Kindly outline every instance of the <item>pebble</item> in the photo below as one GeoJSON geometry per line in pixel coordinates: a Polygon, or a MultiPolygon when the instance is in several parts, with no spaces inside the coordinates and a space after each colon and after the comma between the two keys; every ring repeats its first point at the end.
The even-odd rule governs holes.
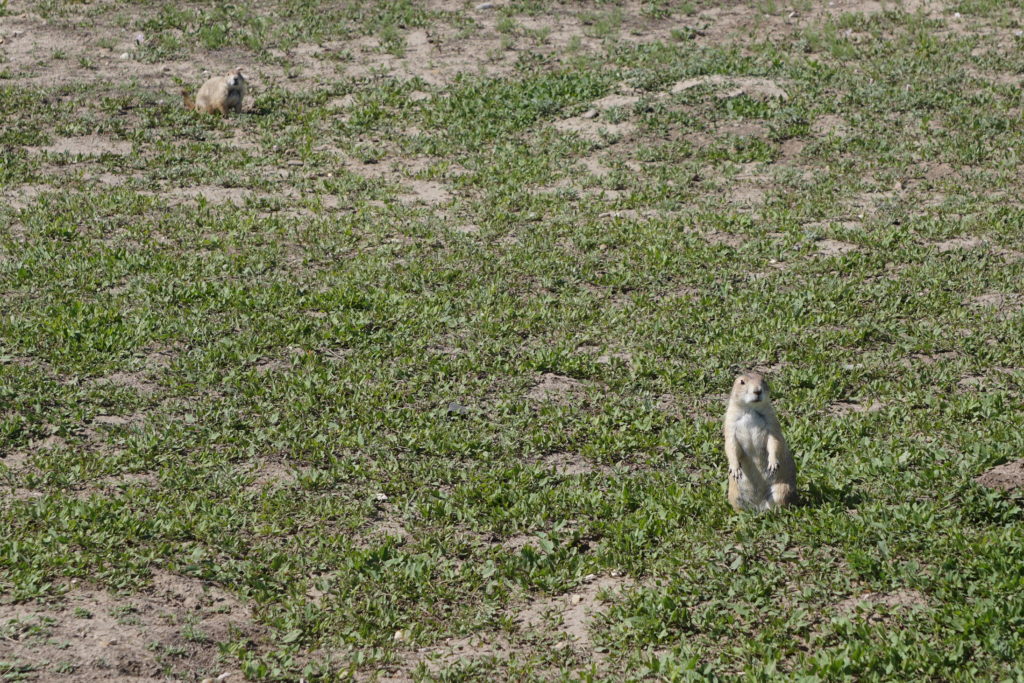
{"type": "Polygon", "coordinates": [[[475,9],[479,11],[492,9],[495,7],[495,3],[491,2],[484,2],[476,5],[475,9]]]}
{"type": "Polygon", "coordinates": [[[581,114],[581,118],[588,119],[593,119],[597,117],[600,113],[595,109],[590,109],[581,114]]]}
{"type": "Polygon", "coordinates": [[[467,415],[469,411],[467,407],[459,403],[455,402],[450,402],[447,407],[447,412],[450,414],[454,414],[458,415],[463,416],[467,415]]]}

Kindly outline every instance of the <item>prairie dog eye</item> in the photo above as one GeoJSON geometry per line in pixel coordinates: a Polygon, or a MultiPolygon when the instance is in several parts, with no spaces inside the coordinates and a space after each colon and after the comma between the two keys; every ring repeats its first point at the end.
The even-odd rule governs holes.
{"type": "Polygon", "coordinates": [[[745,385],[745,381],[741,379],[739,383],[741,384],[739,385],[745,385]]]}

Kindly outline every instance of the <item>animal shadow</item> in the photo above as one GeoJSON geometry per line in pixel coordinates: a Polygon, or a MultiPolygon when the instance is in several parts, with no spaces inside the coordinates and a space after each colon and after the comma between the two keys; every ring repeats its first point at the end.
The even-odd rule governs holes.
{"type": "Polygon", "coordinates": [[[798,505],[802,507],[820,507],[827,504],[837,504],[848,509],[858,507],[863,501],[862,495],[850,486],[841,488],[815,482],[811,482],[805,489],[801,490],[798,505]]]}

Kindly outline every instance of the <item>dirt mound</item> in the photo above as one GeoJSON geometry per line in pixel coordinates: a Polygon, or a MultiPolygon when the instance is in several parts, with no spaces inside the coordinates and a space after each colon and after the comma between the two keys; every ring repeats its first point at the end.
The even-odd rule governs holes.
{"type": "Polygon", "coordinates": [[[604,601],[599,597],[608,593],[619,593],[633,584],[629,578],[611,576],[596,577],[573,593],[534,601],[519,613],[515,619],[521,628],[531,630],[545,630],[546,623],[553,625],[554,631],[569,637],[578,649],[585,651],[593,649],[593,642],[590,630],[590,625],[596,615],[605,609],[604,601]]]}
{"type": "Polygon", "coordinates": [[[256,637],[259,632],[248,609],[230,595],[197,579],[158,570],[154,576],[153,587],[144,594],[120,595],[101,588],[75,587],[58,602],[0,605],[0,624],[10,636],[5,639],[3,659],[18,670],[39,674],[39,680],[70,679],[78,681],[184,678],[216,676],[232,668],[232,663],[222,659],[217,644],[236,639],[236,635],[256,637]]]}
{"type": "Polygon", "coordinates": [[[753,99],[765,101],[773,99],[788,100],[788,94],[776,82],[766,78],[744,77],[732,77],[715,74],[688,79],[678,82],[671,87],[669,92],[673,94],[680,93],[699,86],[710,86],[718,88],[727,87],[724,91],[720,90],[716,96],[722,99],[728,99],[745,95],[753,99]]]}
{"type": "Polygon", "coordinates": [[[1014,491],[1024,488],[1024,458],[995,467],[974,478],[977,483],[988,488],[1006,491],[1014,491]]]}
{"type": "Polygon", "coordinates": [[[540,382],[527,393],[528,398],[534,400],[556,400],[567,395],[582,391],[584,385],[579,381],[573,378],[552,373],[544,373],[540,382]]]}
{"type": "Polygon", "coordinates": [[[922,607],[927,606],[927,601],[924,595],[918,591],[910,589],[902,589],[886,593],[878,592],[871,592],[858,596],[848,598],[838,603],[835,607],[838,612],[854,612],[859,607],[866,608],[870,612],[874,612],[877,607],[889,608],[887,609],[922,607]]]}

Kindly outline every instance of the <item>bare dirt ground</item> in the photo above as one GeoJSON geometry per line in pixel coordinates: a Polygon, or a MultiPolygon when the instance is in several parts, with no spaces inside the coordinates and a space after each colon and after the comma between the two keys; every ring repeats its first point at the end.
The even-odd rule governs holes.
{"type": "Polygon", "coordinates": [[[104,589],[92,588],[73,582],[60,602],[51,604],[27,603],[0,605],[0,623],[4,634],[0,657],[50,671],[51,680],[97,681],[102,680],[146,681],[166,679],[168,668],[176,677],[189,678],[195,675],[211,677],[231,672],[221,658],[217,643],[242,634],[258,638],[262,634],[248,611],[237,599],[196,579],[161,571],[154,576],[151,588],[142,593],[116,594],[104,589]]]}
{"type": "Polygon", "coordinates": [[[993,468],[977,477],[976,481],[985,487],[1005,491],[1018,491],[1024,488],[1024,460],[1017,460],[993,468]]]}

